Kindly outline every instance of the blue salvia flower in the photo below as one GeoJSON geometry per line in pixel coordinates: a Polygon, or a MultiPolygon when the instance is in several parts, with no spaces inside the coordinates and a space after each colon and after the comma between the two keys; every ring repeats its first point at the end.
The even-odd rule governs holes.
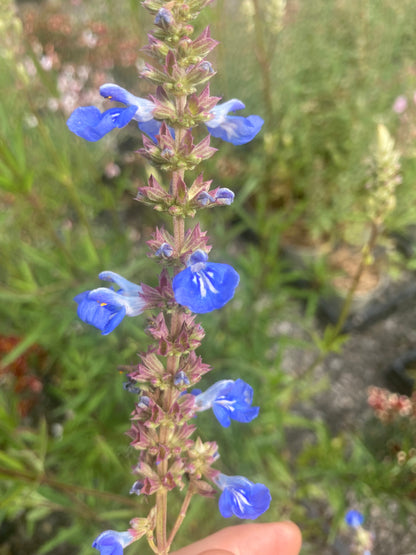
{"type": "MultiPolygon", "coordinates": [[[[160,130],[161,122],[152,118],[155,105],[152,101],[138,97],[130,93],[125,89],[115,84],[105,84],[100,87],[100,94],[105,98],[125,104],[125,107],[112,108],[102,113],[94,106],[76,108],[67,121],[68,128],[77,135],[91,142],[97,141],[113,129],[125,127],[131,120],[136,120],[141,131],[147,134],[155,143],[160,130]]],[[[260,130],[264,122],[260,116],[252,115],[246,118],[239,116],[228,116],[228,112],[246,108],[240,100],[233,99],[213,108],[210,112],[214,117],[206,123],[207,128],[211,135],[236,145],[246,144],[254,138],[260,130]]]]}
{"type": "Polygon", "coordinates": [[[242,145],[251,141],[259,132],[264,122],[260,116],[252,115],[247,117],[237,116],[229,116],[228,112],[234,112],[245,108],[244,103],[237,99],[233,99],[216,106],[209,112],[215,117],[206,123],[207,128],[211,135],[215,137],[231,143],[235,145],[242,145]]]}
{"type": "Polygon", "coordinates": [[[121,128],[125,126],[133,119],[137,121],[139,126],[144,125],[143,131],[148,133],[151,137],[152,130],[158,130],[160,126],[156,125],[152,115],[155,107],[154,103],[149,100],[137,97],[118,85],[112,84],[105,84],[100,87],[100,94],[104,97],[125,104],[127,107],[122,107],[112,108],[102,113],[95,107],[91,106],[77,108],[70,116],[67,121],[68,128],[77,135],[91,142],[98,141],[109,132],[116,128],[121,128]]]}
{"type": "Polygon", "coordinates": [[[204,392],[196,395],[195,400],[197,412],[212,409],[217,419],[223,427],[229,427],[232,420],[246,423],[251,421],[258,416],[259,411],[259,407],[252,407],[253,389],[241,379],[235,380],[222,380],[214,384],[204,392]]]}
{"type": "Polygon", "coordinates": [[[234,515],[242,519],[256,519],[269,508],[271,500],[271,496],[267,487],[261,483],[255,484],[242,476],[228,476],[221,473],[214,480],[216,484],[222,491],[219,501],[219,509],[222,516],[226,518],[230,517],[234,515]]]}
{"type": "Polygon", "coordinates": [[[373,534],[369,531],[364,529],[362,525],[364,521],[364,517],[362,513],[357,510],[349,510],[345,516],[345,520],[346,524],[355,530],[356,536],[356,543],[358,544],[359,548],[363,549],[363,555],[371,555],[371,550],[373,546],[373,534]]]}
{"type": "Polygon", "coordinates": [[[229,264],[213,263],[208,262],[208,257],[205,252],[198,250],[190,257],[188,267],[177,274],[173,279],[172,283],[175,299],[177,303],[188,308],[193,312],[201,314],[213,311],[222,307],[234,296],[235,289],[239,282],[239,275],[229,264]]]}
{"type": "Polygon", "coordinates": [[[125,547],[132,543],[136,539],[127,531],[123,532],[119,532],[112,530],[107,530],[99,535],[93,542],[92,547],[100,551],[100,555],[122,555],[124,547],[125,547]]]}
{"type": "Polygon", "coordinates": [[[110,271],[104,271],[99,274],[100,279],[112,282],[121,288],[117,291],[103,287],[81,293],[74,298],[78,305],[77,313],[81,320],[89,324],[94,326],[102,331],[102,335],[106,335],[113,331],[121,322],[125,316],[136,316],[142,313],[145,306],[145,302],[140,295],[142,291],[141,287],[127,280],[118,274],[110,271]]]}
{"type": "Polygon", "coordinates": [[[356,528],[360,527],[363,523],[364,521],[364,517],[362,513],[361,513],[357,510],[350,510],[346,513],[345,517],[345,521],[347,525],[351,527],[356,528]]]}

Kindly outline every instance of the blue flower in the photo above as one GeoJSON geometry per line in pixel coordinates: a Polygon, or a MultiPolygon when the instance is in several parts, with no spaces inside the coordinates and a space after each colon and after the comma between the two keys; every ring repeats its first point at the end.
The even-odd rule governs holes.
{"type": "Polygon", "coordinates": [[[227,112],[232,112],[245,108],[244,103],[237,99],[233,99],[218,105],[213,108],[210,113],[215,117],[207,122],[206,125],[211,135],[236,145],[242,145],[251,141],[259,132],[264,122],[260,116],[252,115],[247,117],[235,116],[229,116],[227,112]]]}
{"type": "Polygon", "coordinates": [[[91,142],[97,141],[113,129],[125,127],[132,119],[137,121],[139,125],[149,125],[153,126],[153,111],[155,107],[154,103],[149,100],[137,97],[115,84],[106,84],[100,87],[100,93],[103,97],[117,101],[126,105],[126,107],[111,108],[102,113],[95,107],[91,106],[77,108],[70,116],[67,121],[67,125],[72,132],[81,137],[91,142]]]}
{"type": "MultiPolygon", "coordinates": [[[[105,98],[122,103],[125,107],[111,108],[102,113],[95,107],[91,106],[76,108],[67,121],[68,128],[77,135],[89,141],[94,142],[100,139],[113,129],[125,127],[131,120],[136,120],[141,131],[146,134],[156,143],[162,122],[153,118],[153,112],[156,106],[152,101],[135,96],[123,88],[115,84],[105,84],[100,87],[100,94],[105,98]]],[[[211,135],[236,145],[246,144],[254,138],[260,130],[264,122],[260,116],[252,115],[247,117],[235,116],[228,116],[228,112],[246,108],[240,100],[233,99],[213,108],[210,113],[215,117],[206,123],[207,128],[211,135]]],[[[173,128],[170,134],[174,135],[173,128]]]]}
{"type": "Polygon", "coordinates": [[[102,335],[106,335],[113,331],[121,322],[125,316],[135,316],[142,313],[145,306],[145,302],[140,296],[142,288],[119,275],[110,271],[104,271],[99,274],[100,279],[113,282],[121,288],[117,292],[109,288],[99,288],[79,294],[74,299],[78,304],[77,313],[81,320],[89,324],[94,326],[102,331],[102,335]]]}
{"type": "Polygon", "coordinates": [[[195,400],[197,411],[203,411],[212,408],[213,412],[217,419],[223,427],[229,427],[232,420],[246,423],[251,421],[258,416],[259,411],[259,407],[252,407],[253,389],[240,378],[235,381],[231,380],[222,380],[217,382],[205,391],[196,396],[195,400]]]}
{"type": "Polygon", "coordinates": [[[222,516],[226,518],[230,517],[234,515],[242,519],[255,519],[262,514],[269,508],[271,500],[271,496],[267,487],[262,484],[255,484],[242,476],[228,476],[221,473],[215,478],[215,484],[223,490],[219,500],[219,509],[222,516]]]}
{"type": "Polygon", "coordinates": [[[99,535],[93,542],[92,547],[100,551],[101,555],[123,555],[123,548],[127,546],[133,542],[135,538],[128,531],[124,532],[119,532],[112,530],[107,530],[99,535]]]}
{"type": "Polygon", "coordinates": [[[174,277],[172,283],[175,298],[178,304],[188,307],[192,311],[200,314],[209,312],[222,307],[234,296],[235,289],[239,282],[239,275],[230,265],[217,263],[209,263],[207,255],[202,251],[198,250],[190,257],[189,266],[174,277]]]}
{"type": "Polygon", "coordinates": [[[354,528],[358,528],[359,527],[363,524],[364,520],[364,516],[357,510],[350,510],[346,513],[345,517],[345,521],[347,525],[354,528]]]}

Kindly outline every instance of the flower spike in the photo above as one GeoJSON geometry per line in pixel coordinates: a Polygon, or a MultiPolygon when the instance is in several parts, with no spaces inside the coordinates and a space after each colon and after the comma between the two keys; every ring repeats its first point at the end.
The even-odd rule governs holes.
{"type": "Polygon", "coordinates": [[[242,519],[256,519],[269,508],[271,500],[271,496],[267,487],[262,484],[254,484],[246,478],[242,476],[229,476],[221,473],[213,480],[222,491],[219,501],[219,509],[221,514],[224,518],[228,518],[234,515],[242,519]]]}
{"type": "Polygon", "coordinates": [[[107,530],[99,535],[93,542],[92,547],[100,551],[100,555],[122,555],[124,547],[130,545],[135,539],[133,535],[129,531],[123,532],[119,532],[112,530],[107,530]]]}
{"type": "Polygon", "coordinates": [[[207,255],[202,251],[198,250],[190,257],[189,266],[174,277],[172,283],[175,299],[180,304],[199,314],[211,312],[216,309],[222,308],[234,295],[235,289],[239,282],[239,275],[230,265],[217,263],[209,263],[207,255]]]}
{"type": "Polygon", "coordinates": [[[112,289],[103,287],[92,290],[86,291],[76,296],[74,299],[78,304],[77,312],[80,319],[89,324],[94,326],[102,331],[102,335],[106,335],[113,331],[121,322],[125,316],[136,316],[142,313],[146,304],[140,295],[142,291],[141,287],[127,280],[121,276],[111,271],[104,271],[99,274],[100,279],[113,282],[121,288],[117,292],[112,289]]]}
{"type": "Polygon", "coordinates": [[[223,427],[229,427],[232,420],[246,423],[251,421],[258,416],[259,411],[259,407],[252,407],[253,389],[240,378],[235,381],[231,380],[222,380],[214,384],[204,392],[197,395],[195,399],[196,409],[199,412],[212,408],[213,412],[217,419],[223,427]]]}

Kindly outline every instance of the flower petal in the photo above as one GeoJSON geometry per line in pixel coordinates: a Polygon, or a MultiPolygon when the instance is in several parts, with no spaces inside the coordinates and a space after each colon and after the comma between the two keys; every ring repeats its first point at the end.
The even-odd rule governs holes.
{"type": "Polygon", "coordinates": [[[126,309],[124,306],[116,305],[110,305],[102,301],[90,298],[91,292],[88,291],[75,297],[74,299],[78,304],[77,314],[81,320],[88,324],[92,325],[102,331],[102,335],[107,335],[118,326],[126,314],[126,309]]]}
{"type": "Polygon", "coordinates": [[[211,135],[215,137],[231,143],[235,145],[242,145],[251,141],[258,133],[263,125],[264,121],[260,116],[252,115],[247,117],[235,116],[226,116],[221,124],[215,127],[211,127],[211,121],[206,123],[207,128],[211,135]]]}
{"type": "Polygon", "coordinates": [[[235,289],[239,282],[239,275],[230,265],[217,263],[209,263],[205,264],[201,263],[204,267],[200,267],[196,264],[183,270],[174,277],[172,284],[176,301],[180,304],[187,307],[193,312],[203,314],[221,308],[234,296],[235,289]],[[197,271],[193,271],[197,265],[197,271]]]}
{"type": "Polygon", "coordinates": [[[102,113],[95,107],[90,106],[77,108],[70,116],[67,121],[67,125],[70,130],[78,136],[92,142],[98,141],[109,132],[116,128],[122,128],[130,122],[136,111],[136,107],[132,106],[125,108],[112,108],[102,113]]]}
{"type": "Polygon", "coordinates": [[[258,416],[259,411],[259,407],[252,407],[253,390],[250,385],[240,379],[234,380],[222,380],[216,383],[203,393],[196,396],[195,405],[198,412],[212,408],[213,412],[217,419],[223,427],[229,427],[231,420],[247,423],[251,421],[258,416]]]}
{"type": "Polygon", "coordinates": [[[116,292],[110,288],[103,287],[81,293],[74,298],[78,305],[77,313],[81,320],[101,330],[103,335],[106,335],[115,329],[121,322],[125,316],[136,316],[142,313],[145,309],[146,303],[140,295],[142,288],[119,275],[113,272],[108,271],[100,273],[100,278],[111,281],[124,288],[116,292]]]}
{"type": "Polygon", "coordinates": [[[135,106],[136,110],[133,118],[139,122],[147,122],[153,119],[153,112],[155,108],[155,104],[150,100],[138,97],[132,94],[125,89],[115,84],[108,83],[100,86],[100,94],[105,98],[122,103],[128,106],[135,106]]]}
{"type": "Polygon", "coordinates": [[[92,547],[100,551],[101,555],[123,555],[123,548],[127,546],[134,541],[134,537],[128,531],[124,532],[119,532],[112,530],[107,530],[98,536],[93,542],[92,547]]]}
{"type": "Polygon", "coordinates": [[[138,285],[126,279],[122,276],[114,272],[110,271],[102,271],[98,276],[101,280],[108,281],[112,282],[119,286],[121,290],[124,294],[131,295],[137,295],[142,292],[142,288],[138,285]]]}
{"type": "Polygon", "coordinates": [[[229,411],[223,406],[217,403],[214,403],[212,407],[213,412],[219,423],[225,428],[229,427],[231,424],[231,420],[229,411]]]}
{"type": "Polygon", "coordinates": [[[243,102],[237,99],[233,99],[217,105],[210,112],[214,117],[209,121],[207,125],[212,128],[217,127],[223,123],[224,119],[228,114],[229,112],[233,112],[246,108],[243,102]]]}
{"type": "Polygon", "coordinates": [[[356,528],[362,525],[364,521],[364,517],[362,513],[361,513],[357,510],[350,510],[346,513],[345,517],[345,521],[348,526],[356,528]]]}
{"type": "Polygon", "coordinates": [[[255,519],[262,514],[269,508],[271,500],[271,496],[267,487],[262,484],[255,484],[251,482],[246,478],[242,476],[227,476],[221,473],[216,477],[215,482],[223,491],[219,500],[219,508],[222,515],[227,518],[235,514],[238,518],[251,519],[255,519]]]}
{"type": "Polygon", "coordinates": [[[159,142],[158,141],[156,136],[159,135],[162,122],[154,119],[152,119],[152,120],[138,124],[139,129],[144,133],[149,136],[149,138],[155,143],[159,142]]]}

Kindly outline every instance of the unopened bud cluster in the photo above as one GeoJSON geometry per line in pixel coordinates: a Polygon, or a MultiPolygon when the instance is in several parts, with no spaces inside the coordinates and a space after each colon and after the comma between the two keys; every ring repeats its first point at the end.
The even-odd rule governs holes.
{"type": "Polygon", "coordinates": [[[394,146],[394,142],[387,128],[383,125],[379,124],[377,130],[377,146],[368,166],[369,179],[366,185],[369,192],[368,205],[368,214],[371,220],[378,226],[382,224],[387,216],[396,206],[396,188],[402,182],[402,178],[400,174],[400,155],[394,146]]]}

